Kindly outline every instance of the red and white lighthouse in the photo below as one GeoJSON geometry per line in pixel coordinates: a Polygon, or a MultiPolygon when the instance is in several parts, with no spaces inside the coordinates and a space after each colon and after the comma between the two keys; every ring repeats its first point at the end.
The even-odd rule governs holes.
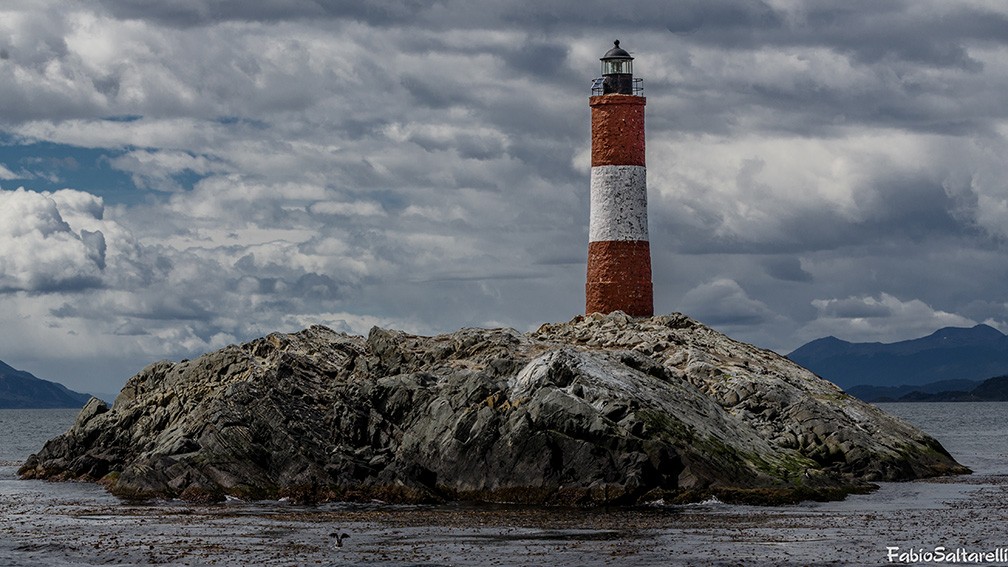
{"type": "Polygon", "coordinates": [[[642,95],[642,80],[633,78],[632,67],[633,58],[614,41],[615,46],[602,57],[602,77],[595,81],[590,99],[592,127],[590,220],[586,289],[586,315],[595,312],[608,313],[619,310],[636,317],[653,316],[653,293],[647,218],[647,200],[645,154],[644,108],[646,100],[642,95]]]}

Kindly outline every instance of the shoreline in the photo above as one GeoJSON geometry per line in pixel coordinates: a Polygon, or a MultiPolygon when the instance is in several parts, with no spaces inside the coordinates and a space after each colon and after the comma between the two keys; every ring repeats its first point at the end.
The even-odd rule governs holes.
{"type": "Polygon", "coordinates": [[[876,492],[839,501],[763,507],[709,502],[687,505],[600,509],[562,509],[522,506],[329,504],[311,507],[278,502],[231,502],[213,505],[194,505],[178,501],[138,504],[120,501],[95,484],[15,480],[13,468],[0,468],[0,563],[18,565],[166,564],[170,565],[305,564],[437,565],[616,564],[630,560],[640,564],[702,565],[759,561],[764,564],[886,564],[887,547],[931,550],[937,546],[979,552],[993,551],[1001,542],[1003,511],[1008,504],[1008,475],[978,475],[882,484],[876,492]],[[348,533],[342,547],[336,546],[332,533],[348,533]]]}

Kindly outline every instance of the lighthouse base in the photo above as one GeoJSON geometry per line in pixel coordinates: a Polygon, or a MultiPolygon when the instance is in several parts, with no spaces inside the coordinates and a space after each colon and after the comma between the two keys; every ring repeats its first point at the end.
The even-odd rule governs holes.
{"type": "Polygon", "coordinates": [[[586,314],[597,312],[609,313],[620,310],[634,317],[649,317],[653,315],[653,293],[649,241],[597,241],[589,243],[586,289],[586,314]]]}

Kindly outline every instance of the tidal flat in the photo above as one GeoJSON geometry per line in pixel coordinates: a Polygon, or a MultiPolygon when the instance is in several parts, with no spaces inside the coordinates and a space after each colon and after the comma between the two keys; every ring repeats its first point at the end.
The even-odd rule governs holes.
{"type": "Polygon", "coordinates": [[[280,502],[230,502],[213,506],[161,501],[133,504],[117,500],[96,485],[16,480],[13,465],[0,468],[0,564],[5,565],[505,565],[735,565],[755,563],[777,565],[836,564],[874,565],[887,563],[887,547],[932,550],[937,546],[985,553],[1006,545],[1003,526],[1008,514],[1008,476],[978,475],[902,483],[884,483],[872,494],[850,496],[845,501],[773,507],[753,507],[710,502],[694,505],[604,509],[569,509],[499,506],[393,506],[385,504],[301,506],[280,502]],[[340,547],[334,534],[347,534],[340,547]]]}

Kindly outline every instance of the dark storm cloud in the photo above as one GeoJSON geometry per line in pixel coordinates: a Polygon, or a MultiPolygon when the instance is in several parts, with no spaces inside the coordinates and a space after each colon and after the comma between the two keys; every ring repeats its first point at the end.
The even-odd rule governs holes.
{"type": "Polygon", "coordinates": [[[802,268],[801,263],[799,258],[792,256],[774,256],[766,259],[763,263],[768,275],[779,280],[797,282],[808,282],[812,280],[812,276],[802,268]]]}
{"type": "Polygon", "coordinates": [[[958,236],[964,233],[973,231],[972,227],[957,220],[954,215],[955,202],[936,181],[924,178],[894,178],[881,177],[875,180],[877,187],[865,209],[868,213],[868,218],[852,227],[851,234],[846,235],[847,243],[857,243],[855,233],[862,235],[862,242],[886,240],[891,241],[904,239],[915,240],[932,238],[939,239],[958,236]]]}
{"type": "Polygon", "coordinates": [[[139,0],[100,0],[106,9],[119,18],[142,19],[174,26],[205,25],[227,21],[273,22],[306,19],[348,19],[379,27],[397,25],[415,25],[430,29],[448,29],[462,26],[498,28],[506,25],[541,31],[568,29],[633,27],[643,29],[661,29],[676,33],[694,33],[702,29],[735,30],[780,26],[781,16],[765,3],[747,1],[695,0],[673,3],[638,3],[627,5],[606,0],[583,0],[559,2],[531,3],[519,0],[508,0],[490,3],[477,3],[460,0],[407,0],[364,2],[349,0],[262,0],[254,3],[237,0],[167,0],[153,5],[139,0]]]}
{"type": "Polygon", "coordinates": [[[252,2],[241,0],[165,0],[154,4],[140,0],[101,0],[106,8],[118,17],[126,19],[144,19],[172,26],[186,26],[207,25],[229,21],[273,22],[277,21],[325,18],[342,18],[362,21],[374,25],[413,22],[418,15],[440,2],[436,0],[411,0],[368,2],[349,0],[259,0],[252,2]]]}
{"type": "Polygon", "coordinates": [[[457,77],[456,82],[452,83],[447,82],[441,77],[407,76],[400,79],[400,85],[407,90],[412,97],[415,104],[428,108],[441,110],[456,106],[465,106],[471,99],[471,95],[467,94],[463,86],[465,78],[461,76],[457,77]]]}
{"type": "Polygon", "coordinates": [[[900,60],[922,63],[937,67],[950,67],[973,71],[982,70],[980,63],[969,56],[966,48],[969,43],[974,41],[1003,43],[1008,40],[1008,19],[1002,14],[977,7],[951,3],[939,4],[928,4],[909,1],[893,2],[873,2],[869,0],[860,0],[836,5],[810,5],[802,26],[796,30],[794,42],[806,45],[832,45],[854,54],[857,60],[867,63],[876,63],[890,57],[900,60]]]}
{"type": "Polygon", "coordinates": [[[998,96],[984,85],[983,65],[970,50],[1008,44],[1008,23],[1004,15],[971,5],[910,2],[856,2],[843,4],[805,3],[791,15],[765,7],[743,9],[733,4],[708,7],[687,4],[681,11],[669,10],[679,27],[692,33],[676,35],[678,51],[688,52],[690,45],[741,53],[766,51],[792,55],[795,62],[807,64],[784,76],[774,76],[772,80],[759,80],[760,68],[747,75],[716,77],[717,67],[702,67],[698,61],[672,54],[675,65],[683,73],[679,81],[653,83],[652,93],[656,87],[690,99],[687,108],[677,108],[675,127],[707,132],[733,132],[754,127],[803,134],[847,135],[844,127],[856,124],[899,127],[932,132],[959,134],[990,129],[989,115],[1005,116],[1005,108],[998,96]],[[826,63],[815,50],[848,59],[850,79],[817,67],[826,63]]]}
{"type": "Polygon", "coordinates": [[[836,211],[794,211],[781,218],[781,238],[747,243],[739,240],[721,242],[721,249],[747,250],[756,253],[790,252],[799,253],[811,251],[885,244],[892,246],[903,246],[910,242],[925,240],[941,241],[975,233],[977,228],[971,223],[958,221],[952,213],[955,203],[935,181],[927,179],[891,179],[882,177],[874,180],[873,186],[864,192],[859,207],[865,211],[864,218],[853,221],[844,218],[836,211]]]}
{"type": "Polygon", "coordinates": [[[564,76],[569,79],[573,77],[567,61],[569,46],[556,42],[546,42],[534,40],[529,40],[502,53],[502,57],[510,68],[517,72],[527,74],[537,79],[555,81],[564,76]]]}

